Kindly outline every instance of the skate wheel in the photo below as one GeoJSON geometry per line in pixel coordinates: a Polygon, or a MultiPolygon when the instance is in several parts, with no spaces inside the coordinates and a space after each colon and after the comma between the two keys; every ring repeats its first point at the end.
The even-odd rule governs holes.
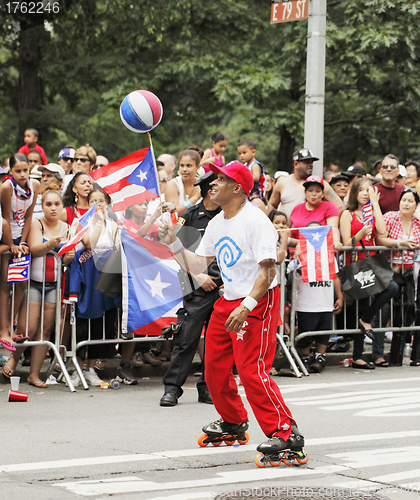
{"type": "Polygon", "coordinates": [[[289,459],[287,455],[283,457],[283,460],[282,458],[284,464],[289,465],[293,465],[295,462],[295,458],[293,456],[290,458],[289,459]]]}
{"type": "Polygon", "coordinates": [[[228,436],[225,436],[224,440],[226,444],[226,445],[231,446],[235,443],[236,439],[232,436],[230,435],[226,435],[228,436]]]}
{"type": "Polygon", "coordinates": [[[209,437],[208,436],[207,434],[202,434],[198,439],[198,445],[201,447],[205,447],[209,444],[206,442],[202,442],[209,437]]]}
{"type": "Polygon", "coordinates": [[[306,451],[302,451],[301,454],[301,456],[296,457],[297,462],[302,465],[307,463],[309,459],[309,456],[306,451]]]}
{"type": "Polygon", "coordinates": [[[280,457],[279,460],[271,460],[269,461],[270,465],[274,466],[272,467],[276,467],[278,466],[282,463],[282,459],[280,457]]]}
{"type": "Polygon", "coordinates": [[[222,443],[222,441],[217,441],[210,443],[214,446],[216,446],[216,447],[221,445],[222,443]]]}
{"type": "Polygon", "coordinates": [[[246,431],[245,434],[245,439],[241,440],[238,439],[238,443],[242,445],[246,444],[249,440],[250,437],[248,433],[246,431]]]}
{"type": "Polygon", "coordinates": [[[257,466],[257,467],[262,468],[266,467],[267,463],[264,459],[264,454],[262,453],[260,453],[256,455],[254,461],[257,466]]]}

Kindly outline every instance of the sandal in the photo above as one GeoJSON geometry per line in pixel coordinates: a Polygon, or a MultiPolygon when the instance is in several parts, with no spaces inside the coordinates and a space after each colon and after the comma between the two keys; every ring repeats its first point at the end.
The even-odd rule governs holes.
{"type": "Polygon", "coordinates": [[[168,359],[168,357],[164,355],[160,355],[159,354],[158,359],[163,362],[167,362],[170,361],[170,356],[168,359]]]}
{"type": "Polygon", "coordinates": [[[13,344],[13,342],[7,339],[0,339],[0,344],[7,350],[12,351],[16,351],[16,349],[13,344]]]}
{"type": "Polygon", "coordinates": [[[410,366],[418,366],[416,367],[420,366],[420,362],[416,361],[411,361],[410,364],[410,366]]]}
{"type": "Polygon", "coordinates": [[[14,375],[15,370],[11,369],[7,362],[6,362],[3,367],[2,369],[2,373],[6,378],[10,379],[10,377],[14,375]]]}
{"type": "Polygon", "coordinates": [[[28,384],[37,388],[46,388],[48,387],[47,384],[41,381],[37,382],[33,382],[35,383],[28,382],[28,384]]]}
{"type": "Polygon", "coordinates": [[[384,360],[385,361],[378,362],[380,363],[374,362],[374,363],[376,367],[389,367],[389,366],[388,362],[384,360]]]}
{"type": "Polygon", "coordinates": [[[21,343],[26,342],[24,341],[31,339],[29,338],[31,337],[20,334],[18,334],[13,337],[13,342],[17,343],[21,343]]]}
{"type": "Polygon", "coordinates": [[[360,320],[359,321],[359,327],[362,332],[369,338],[372,340],[374,340],[374,333],[372,329],[367,328],[362,324],[360,320]]]}

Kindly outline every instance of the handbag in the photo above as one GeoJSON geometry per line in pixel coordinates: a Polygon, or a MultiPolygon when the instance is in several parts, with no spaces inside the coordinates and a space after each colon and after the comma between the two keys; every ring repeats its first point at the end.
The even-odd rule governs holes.
{"type": "Polygon", "coordinates": [[[94,286],[95,289],[104,295],[111,299],[112,299],[122,296],[122,266],[120,253],[116,247],[116,240],[119,228],[116,229],[114,237],[114,246],[105,263],[101,269],[100,275],[94,286]]]}
{"type": "Polygon", "coordinates": [[[338,273],[341,283],[341,291],[350,297],[355,300],[365,298],[380,293],[388,288],[389,284],[393,277],[393,272],[384,253],[377,253],[370,257],[363,242],[360,242],[367,258],[355,261],[341,268],[338,273]]]}

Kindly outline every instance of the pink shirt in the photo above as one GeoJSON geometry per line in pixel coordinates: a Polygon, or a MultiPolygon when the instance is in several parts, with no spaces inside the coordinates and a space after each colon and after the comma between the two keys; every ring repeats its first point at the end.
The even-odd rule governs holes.
{"type": "MultiPolygon", "coordinates": [[[[306,203],[298,204],[292,211],[290,217],[292,227],[305,227],[312,222],[318,222],[323,225],[327,225],[327,219],[335,216],[339,217],[340,214],[338,209],[334,203],[326,201],[322,201],[320,205],[313,210],[308,210],[306,207],[306,203]]],[[[298,231],[292,231],[292,238],[299,238],[298,231]]]]}

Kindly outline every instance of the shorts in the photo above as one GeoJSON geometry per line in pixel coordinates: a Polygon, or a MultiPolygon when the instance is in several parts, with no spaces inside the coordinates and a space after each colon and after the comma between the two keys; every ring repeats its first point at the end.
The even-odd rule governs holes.
{"type": "MultiPolygon", "coordinates": [[[[31,302],[35,302],[42,303],[42,289],[43,285],[42,282],[38,282],[30,279],[29,300],[31,302]]],[[[56,294],[57,282],[52,283],[45,283],[45,298],[44,302],[49,303],[56,304],[56,294]]],[[[26,301],[27,299],[27,289],[23,300],[26,301]]]]}
{"type": "MultiPolygon", "coordinates": [[[[298,323],[298,334],[306,332],[324,331],[332,329],[332,321],[333,313],[328,311],[326,312],[303,312],[297,311],[298,323]]],[[[297,347],[305,349],[310,346],[313,340],[322,345],[327,345],[329,341],[329,335],[318,335],[314,334],[313,336],[304,337],[298,340],[297,347]]]]}

